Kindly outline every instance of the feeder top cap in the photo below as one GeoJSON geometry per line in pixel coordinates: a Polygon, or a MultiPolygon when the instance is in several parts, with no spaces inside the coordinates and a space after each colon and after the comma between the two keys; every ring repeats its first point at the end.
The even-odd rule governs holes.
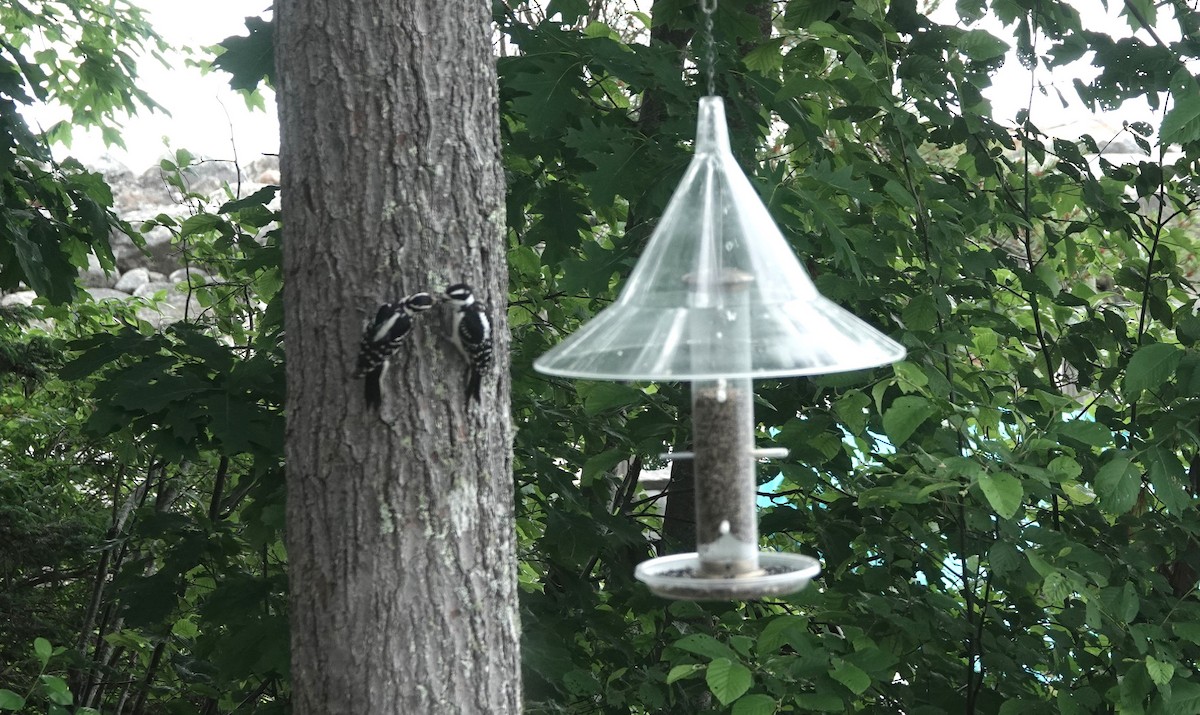
{"type": "Polygon", "coordinates": [[[905,348],[819,294],[731,152],[722,98],[709,96],[700,100],[694,157],[616,302],[533,363],[535,369],[548,374],[580,378],[616,380],[695,380],[738,377],[771,377],[828,373],[873,367],[903,359],[905,348]]]}

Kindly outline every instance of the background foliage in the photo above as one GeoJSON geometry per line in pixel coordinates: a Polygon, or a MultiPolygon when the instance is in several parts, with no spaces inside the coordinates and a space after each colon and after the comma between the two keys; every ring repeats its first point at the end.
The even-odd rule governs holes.
{"type": "MultiPolygon", "coordinates": [[[[651,8],[556,0],[546,7],[496,2],[510,246],[513,379],[527,710],[537,713],[1153,713],[1200,713],[1200,604],[1196,592],[1200,554],[1200,409],[1194,210],[1200,154],[1200,94],[1190,67],[1200,54],[1200,12],[1182,0],[1124,5],[1133,38],[1089,30],[1069,3],[961,0],[956,24],[937,23],[911,0],[722,0],[716,16],[719,78],[740,159],[822,291],[906,344],[907,361],[867,373],[758,383],[759,443],[790,448],[791,456],[762,468],[774,504],[761,513],[764,544],[818,555],[824,576],[789,600],[744,604],[667,603],[650,596],[630,575],[638,560],[687,547],[685,474],[676,469],[675,499],[666,515],[635,484],[664,448],[688,441],[685,386],[562,382],[533,374],[530,362],[614,298],[688,161],[699,86],[692,66],[701,19],[693,2],[657,0],[651,8]],[[1054,69],[1084,57],[1099,73],[1073,90],[1093,108],[1143,97],[1158,111],[1156,124],[1129,123],[1113,136],[1052,139],[1031,113],[996,118],[982,92],[1012,45],[1035,92],[1054,69]],[[982,28],[984,17],[1005,23],[1004,39],[982,28]]],[[[34,147],[5,167],[0,279],[33,287],[45,300],[0,326],[1,505],[0,608],[4,662],[0,709],[61,712],[82,705],[106,712],[225,712],[288,708],[282,498],[278,232],[270,191],[211,205],[192,195],[188,216],[158,218],[221,283],[194,287],[206,310],[160,333],[108,305],[72,300],[81,251],[105,245],[74,225],[108,206],[95,175],[70,176],[48,163],[44,142],[8,111],[0,123],[10,145],[34,147]],[[25,187],[35,174],[49,203],[25,187]]],[[[0,101],[27,101],[52,66],[38,75],[20,38],[28,15],[3,10],[7,75],[0,101]]],[[[243,89],[268,76],[269,25],[256,20],[220,61],[243,89]]],[[[148,38],[142,27],[115,34],[122,43],[148,38]]]]}

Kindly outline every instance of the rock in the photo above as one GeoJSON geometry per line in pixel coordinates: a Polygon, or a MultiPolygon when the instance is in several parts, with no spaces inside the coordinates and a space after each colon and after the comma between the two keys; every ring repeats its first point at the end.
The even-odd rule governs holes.
{"type": "Polygon", "coordinates": [[[118,276],[111,273],[106,273],[101,266],[98,258],[92,252],[87,255],[88,261],[88,268],[81,272],[79,278],[80,284],[84,287],[99,287],[108,288],[113,286],[118,276]]]}
{"type": "Polygon", "coordinates": [[[121,217],[131,221],[155,216],[160,213],[175,214],[181,213],[181,208],[176,201],[174,190],[169,187],[160,168],[156,166],[151,168],[129,183],[119,187],[114,187],[114,209],[121,217]]]}
{"type": "MultiPolygon", "coordinates": [[[[33,291],[19,291],[14,293],[0,296],[0,307],[15,306],[31,307],[38,294],[33,291]]],[[[52,319],[34,318],[27,321],[24,326],[23,331],[39,330],[48,333],[53,333],[54,323],[52,319]]]]}
{"type": "Polygon", "coordinates": [[[130,298],[129,294],[119,290],[107,288],[89,288],[85,291],[95,302],[112,299],[119,300],[126,300],[130,298]]]}
{"type": "Polygon", "coordinates": [[[122,185],[133,180],[133,173],[124,163],[106,152],[87,169],[100,173],[110,185],[122,185]]]}
{"type": "Polygon", "coordinates": [[[157,226],[143,235],[147,246],[140,249],[133,245],[132,240],[126,236],[118,241],[128,246],[127,250],[118,251],[114,245],[114,252],[118,257],[118,267],[125,272],[139,267],[166,275],[179,268],[179,252],[172,242],[173,237],[165,227],[157,226]]]}
{"type": "Polygon", "coordinates": [[[243,175],[250,182],[257,185],[278,185],[280,182],[279,161],[277,156],[263,156],[256,159],[243,168],[243,175]]]}
{"type": "Polygon", "coordinates": [[[142,236],[147,246],[156,246],[164,244],[170,244],[174,238],[169,229],[164,226],[159,225],[142,234],[142,236]]]}
{"type": "MultiPolygon", "coordinates": [[[[83,281],[87,287],[113,288],[123,275],[139,269],[146,270],[144,283],[141,271],[121,286],[137,292],[146,283],[176,283],[188,281],[189,272],[184,270],[182,248],[167,228],[156,225],[136,238],[146,246],[140,248],[130,236],[116,229],[109,238],[119,273],[106,276],[99,269],[90,271],[83,281]]],[[[124,167],[110,162],[96,167],[109,180],[114,196],[114,212],[137,229],[145,221],[162,214],[185,219],[190,208],[180,203],[179,190],[166,183],[167,174],[157,165],[138,175],[124,167]]],[[[279,183],[279,161],[277,156],[263,155],[240,167],[229,161],[201,161],[182,170],[189,191],[212,196],[208,209],[213,211],[228,200],[224,184],[239,190],[239,196],[244,198],[266,185],[279,183]],[[239,169],[241,182],[238,187],[239,169]]],[[[220,279],[210,275],[200,266],[191,266],[190,274],[212,284],[220,279]]],[[[185,296],[172,296],[171,301],[182,304],[185,296]]],[[[277,196],[272,206],[278,206],[279,200],[277,196]]],[[[266,240],[260,236],[254,240],[266,240]]]]}
{"type": "Polygon", "coordinates": [[[279,157],[275,155],[264,154],[250,162],[247,166],[247,173],[251,175],[267,171],[279,172],[279,157]]]}
{"type": "Polygon", "coordinates": [[[186,285],[181,287],[178,282],[151,281],[138,288],[134,295],[151,301],[158,292],[165,291],[165,298],[162,302],[172,305],[180,309],[178,320],[183,318],[186,310],[187,317],[194,318],[198,316],[202,309],[196,296],[188,294],[186,285]]]}
{"type": "Polygon", "coordinates": [[[138,266],[136,262],[141,256],[141,251],[134,244],[131,238],[121,230],[114,228],[109,237],[109,244],[115,258],[118,271],[122,272],[138,266]]]}
{"type": "Polygon", "coordinates": [[[191,191],[206,194],[210,194],[220,189],[226,182],[234,186],[238,180],[238,175],[233,162],[225,160],[210,160],[188,166],[183,172],[184,177],[191,191]]]}
{"type": "Polygon", "coordinates": [[[149,272],[146,268],[141,267],[134,268],[124,273],[114,286],[115,289],[126,293],[133,294],[143,285],[150,282],[149,272]]]}
{"type": "Polygon", "coordinates": [[[182,308],[169,302],[161,302],[153,306],[140,307],[136,312],[139,319],[148,322],[156,328],[161,328],[184,319],[184,312],[182,308]]]}
{"type": "Polygon", "coordinates": [[[8,295],[0,296],[0,306],[22,305],[27,307],[32,306],[34,300],[37,296],[36,292],[32,291],[19,291],[8,295]]]}
{"type": "Polygon", "coordinates": [[[182,268],[172,272],[167,280],[173,283],[185,283],[189,281],[189,276],[191,277],[192,285],[196,286],[211,282],[211,278],[205,273],[195,268],[182,268]]]}
{"type": "Polygon", "coordinates": [[[148,281],[136,289],[133,293],[133,296],[151,299],[160,291],[166,291],[167,300],[171,300],[172,294],[176,293],[175,284],[164,281],[148,281]]]}

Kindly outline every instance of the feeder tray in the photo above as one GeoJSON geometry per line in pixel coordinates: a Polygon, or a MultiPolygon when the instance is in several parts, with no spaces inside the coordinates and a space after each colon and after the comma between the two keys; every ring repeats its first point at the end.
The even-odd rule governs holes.
{"type": "Polygon", "coordinates": [[[758,552],[758,573],[744,576],[724,577],[705,576],[699,553],[692,552],[656,558],[639,564],[635,570],[635,577],[647,585],[651,592],[660,597],[682,600],[749,600],[786,595],[803,589],[820,571],[819,561],[805,555],[777,552],[758,552]]]}

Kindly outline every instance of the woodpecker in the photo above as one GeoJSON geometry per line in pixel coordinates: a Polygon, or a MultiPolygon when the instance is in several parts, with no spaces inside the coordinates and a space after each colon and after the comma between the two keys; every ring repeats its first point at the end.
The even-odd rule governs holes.
{"type": "Polygon", "coordinates": [[[491,363],[493,342],[492,325],[485,307],[477,301],[470,286],[462,282],[449,286],[444,293],[455,307],[451,339],[470,365],[467,382],[466,397],[468,403],[473,398],[477,402],[481,401],[480,390],[483,377],[491,363]]]}
{"type": "Polygon", "coordinates": [[[381,379],[389,359],[412,329],[414,315],[432,308],[436,302],[430,293],[420,292],[406,297],[395,303],[383,303],[379,308],[375,317],[364,330],[354,378],[365,378],[364,393],[367,404],[371,409],[378,409],[382,403],[381,388],[381,379]]]}

